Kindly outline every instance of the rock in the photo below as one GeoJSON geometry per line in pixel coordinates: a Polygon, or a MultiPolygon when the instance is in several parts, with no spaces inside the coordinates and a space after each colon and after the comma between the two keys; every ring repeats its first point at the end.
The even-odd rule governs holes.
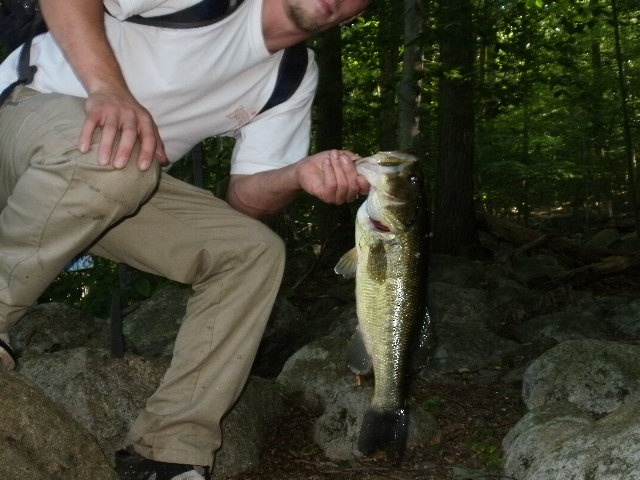
{"type": "Polygon", "coordinates": [[[274,381],[251,376],[237,404],[222,421],[223,439],[222,447],[215,455],[215,462],[212,476],[213,480],[226,478],[246,471],[258,465],[264,448],[266,438],[279,420],[283,411],[283,401],[274,381]]]}
{"type": "Polygon", "coordinates": [[[170,284],[160,289],[149,299],[139,303],[126,313],[123,320],[123,332],[127,345],[128,350],[143,356],[154,357],[161,356],[168,357],[172,355],[175,339],[185,313],[187,301],[192,292],[190,288],[174,284],[170,284]]]}
{"type": "Polygon", "coordinates": [[[523,283],[525,283],[535,278],[554,273],[562,270],[562,268],[555,257],[548,255],[541,255],[529,256],[523,256],[518,258],[514,261],[513,268],[515,276],[523,283]]]}
{"type": "Polygon", "coordinates": [[[18,354],[27,349],[31,352],[50,353],[64,349],[68,349],[83,346],[109,347],[109,327],[107,322],[90,317],[69,305],[54,302],[37,305],[31,308],[16,325],[11,332],[11,342],[18,354]]]}
{"type": "Polygon", "coordinates": [[[567,341],[546,352],[529,366],[523,378],[523,399],[530,410],[506,436],[503,443],[505,454],[505,473],[521,480],[563,480],[567,479],[622,480],[640,477],[640,450],[636,447],[640,441],[640,346],[598,340],[567,341]]]}
{"type": "Polygon", "coordinates": [[[598,248],[612,248],[620,241],[621,235],[617,229],[609,228],[600,231],[594,234],[585,244],[588,246],[598,248]]]}
{"type": "Polygon", "coordinates": [[[468,288],[478,288],[485,280],[485,266],[480,262],[472,261],[464,257],[444,255],[440,254],[432,254],[430,258],[429,269],[429,276],[430,282],[437,282],[450,284],[468,288]]]}
{"type": "Polygon", "coordinates": [[[506,453],[504,473],[520,480],[626,480],[640,478],[640,415],[640,400],[637,396],[629,400],[614,412],[598,420],[594,420],[584,413],[567,405],[550,404],[529,413],[506,436],[503,445],[506,453]]]}
{"type": "Polygon", "coordinates": [[[517,348],[517,344],[511,340],[501,337],[487,327],[487,320],[490,314],[486,294],[479,289],[471,288],[464,288],[454,285],[437,282],[433,282],[430,287],[430,309],[435,328],[435,350],[433,356],[433,361],[429,368],[439,371],[456,371],[460,369],[475,369],[488,366],[503,355],[517,348]]]}
{"type": "Polygon", "coordinates": [[[613,306],[611,314],[607,320],[608,323],[616,334],[630,337],[631,338],[640,338],[640,299],[632,297],[613,306]]]}
{"type": "MultiPolygon", "coordinates": [[[[329,401],[326,409],[316,421],[313,428],[313,441],[320,446],[327,457],[332,460],[336,461],[357,459],[362,457],[362,453],[358,451],[357,445],[364,415],[369,406],[373,393],[373,386],[341,385],[335,390],[333,397],[329,401]]],[[[437,423],[433,415],[417,405],[409,402],[408,410],[409,414],[409,431],[407,441],[407,449],[423,445],[433,438],[437,430],[437,423]]]]}
{"type": "Polygon", "coordinates": [[[588,414],[603,414],[612,412],[620,406],[629,395],[640,393],[640,347],[636,346],[598,340],[568,341],[546,352],[529,366],[523,378],[523,398],[528,408],[533,409],[552,403],[559,402],[569,404],[588,414]]]}
{"type": "Polygon", "coordinates": [[[264,335],[257,356],[253,372],[260,376],[272,378],[278,375],[289,356],[309,340],[306,335],[299,335],[301,330],[300,326],[302,322],[301,313],[287,298],[277,298],[264,335]]]}
{"type": "Polygon", "coordinates": [[[551,345],[561,343],[570,340],[574,340],[588,338],[605,338],[608,334],[606,330],[606,325],[603,324],[602,318],[589,311],[585,311],[569,310],[571,311],[558,312],[537,316],[519,326],[514,330],[517,337],[522,343],[531,342],[542,342],[551,345]]]}
{"type": "Polygon", "coordinates": [[[36,387],[16,373],[0,369],[0,396],[2,400],[0,411],[0,478],[15,480],[55,480],[86,479],[117,480],[110,461],[106,458],[93,436],[59,405],[47,397],[36,387]]]}
{"type": "Polygon", "coordinates": [[[145,359],[128,354],[124,359],[112,359],[107,350],[82,347],[48,354],[25,352],[19,361],[19,372],[39,387],[48,397],[57,402],[88,431],[96,437],[105,455],[111,457],[116,450],[121,447],[121,441],[149,395],[153,393],[168,365],[167,360],[145,359]]]}
{"type": "Polygon", "coordinates": [[[302,348],[289,358],[276,380],[289,395],[294,395],[307,410],[319,413],[324,411],[339,385],[349,385],[354,383],[354,377],[349,372],[346,365],[346,356],[347,340],[339,337],[321,337],[302,348]]]}

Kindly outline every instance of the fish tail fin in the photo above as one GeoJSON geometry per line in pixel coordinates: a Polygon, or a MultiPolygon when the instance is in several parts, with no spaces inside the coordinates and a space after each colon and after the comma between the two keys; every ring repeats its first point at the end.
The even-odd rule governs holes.
{"type": "Polygon", "coordinates": [[[400,462],[405,449],[408,432],[408,426],[409,416],[406,409],[399,409],[395,411],[385,412],[369,409],[364,416],[358,442],[358,448],[363,455],[368,455],[377,450],[383,450],[386,454],[388,459],[396,464],[400,462]]]}

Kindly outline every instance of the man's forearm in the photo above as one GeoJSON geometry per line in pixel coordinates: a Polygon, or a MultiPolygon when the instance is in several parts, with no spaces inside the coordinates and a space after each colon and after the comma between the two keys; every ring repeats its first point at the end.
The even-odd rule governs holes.
{"type": "Polygon", "coordinates": [[[226,199],[232,207],[250,216],[259,217],[275,213],[290,204],[300,192],[304,191],[326,203],[338,205],[355,200],[358,194],[367,192],[369,186],[365,178],[358,175],[354,162],[359,157],[352,152],[344,150],[330,150],[311,155],[294,164],[282,168],[250,175],[232,175],[226,199]]]}
{"type": "Polygon", "coordinates": [[[301,190],[293,172],[294,166],[289,166],[281,169],[259,173],[252,175],[232,175],[227,194],[227,202],[237,210],[255,218],[259,218],[276,213],[291,203],[301,190]]]}
{"type": "Polygon", "coordinates": [[[102,91],[128,91],[126,84],[117,61],[107,39],[104,26],[104,8],[102,0],[40,0],[42,11],[48,27],[63,51],[66,57],[85,88],[89,94],[102,91]]]}

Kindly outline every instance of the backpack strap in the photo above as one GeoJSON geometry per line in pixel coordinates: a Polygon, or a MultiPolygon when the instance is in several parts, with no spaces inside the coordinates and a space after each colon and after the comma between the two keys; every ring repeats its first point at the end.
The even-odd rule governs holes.
{"type": "Polygon", "coordinates": [[[4,103],[16,86],[24,84],[29,84],[33,82],[37,67],[34,65],[30,65],[30,50],[33,39],[39,32],[44,23],[41,14],[37,13],[35,18],[30,27],[30,33],[25,43],[21,48],[18,61],[18,79],[6,87],[0,94],[0,106],[4,103]]]}
{"type": "Polygon", "coordinates": [[[185,9],[164,15],[151,17],[145,17],[137,15],[127,18],[126,21],[139,24],[160,27],[177,29],[192,28],[196,28],[213,24],[232,14],[245,0],[203,0],[185,9]]]}
{"type": "Polygon", "coordinates": [[[308,54],[306,44],[302,42],[290,47],[286,48],[280,63],[275,86],[273,91],[270,97],[259,113],[261,113],[289,99],[295,92],[301,83],[306,71],[308,63],[308,54]]]}

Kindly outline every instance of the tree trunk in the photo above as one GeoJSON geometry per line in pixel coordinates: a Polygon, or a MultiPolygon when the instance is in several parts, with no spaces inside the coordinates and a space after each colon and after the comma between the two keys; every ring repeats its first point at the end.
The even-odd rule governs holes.
{"type": "Polygon", "coordinates": [[[319,80],[315,103],[315,125],[317,134],[315,150],[319,151],[342,147],[343,137],[343,107],[342,48],[341,34],[339,29],[331,29],[316,38],[315,47],[317,61],[319,69],[319,80]]]}
{"type": "Polygon", "coordinates": [[[629,202],[631,206],[637,234],[640,237],[640,214],[637,203],[637,194],[634,153],[631,132],[631,123],[629,111],[629,98],[623,60],[620,35],[620,25],[618,15],[617,0],[611,0],[612,14],[612,20],[614,31],[617,70],[620,92],[625,149],[625,157],[627,161],[627,170],[629,185],[629,202]]]}
{"type": "Polygon", "coordinates": [[[473,69],[474,47],[472,28],[472,6],[470,0],[443,0],[440,5],[438,24],[440,41],[441,61],[443,72],[440,82],[440,112],[441,118],[439,156],[436,183],[433,249],[437,252],[458,255],[469,247],[476,247],[479,243],[474,218],[473,184],[474,138],[473,69]]]}
{"type": "Polygon", "coordinates": [[[398,130],[398,143],[401,150],[412,151],[422,157],[421,152],[417,152],[420,125],[419,121],[420,89],[419,79],[422,71],[422,46],[421,37],[423,29],[424,14],[421,0],[404,0],[404,45],[402,77],[398,86],[398,111],[399,115],[398,130]]]}
{"type": "Polygon", "coordinates": [[[395,150],[399,148],[397,135],[398,125],[398,120],[396,99],[397,71],[398,64],[400,60],[399,55],[400,37],[398,33],[401,27],[399,9],[395,3],[385,3],[379,6],[385,9],[383,15],[386,21],[380,22],[377,40],[378,48],[386,53],[381,56],[380,79],[379,78],[380,89],[379,133],[378,144],[381,150],[395,150]]]}

